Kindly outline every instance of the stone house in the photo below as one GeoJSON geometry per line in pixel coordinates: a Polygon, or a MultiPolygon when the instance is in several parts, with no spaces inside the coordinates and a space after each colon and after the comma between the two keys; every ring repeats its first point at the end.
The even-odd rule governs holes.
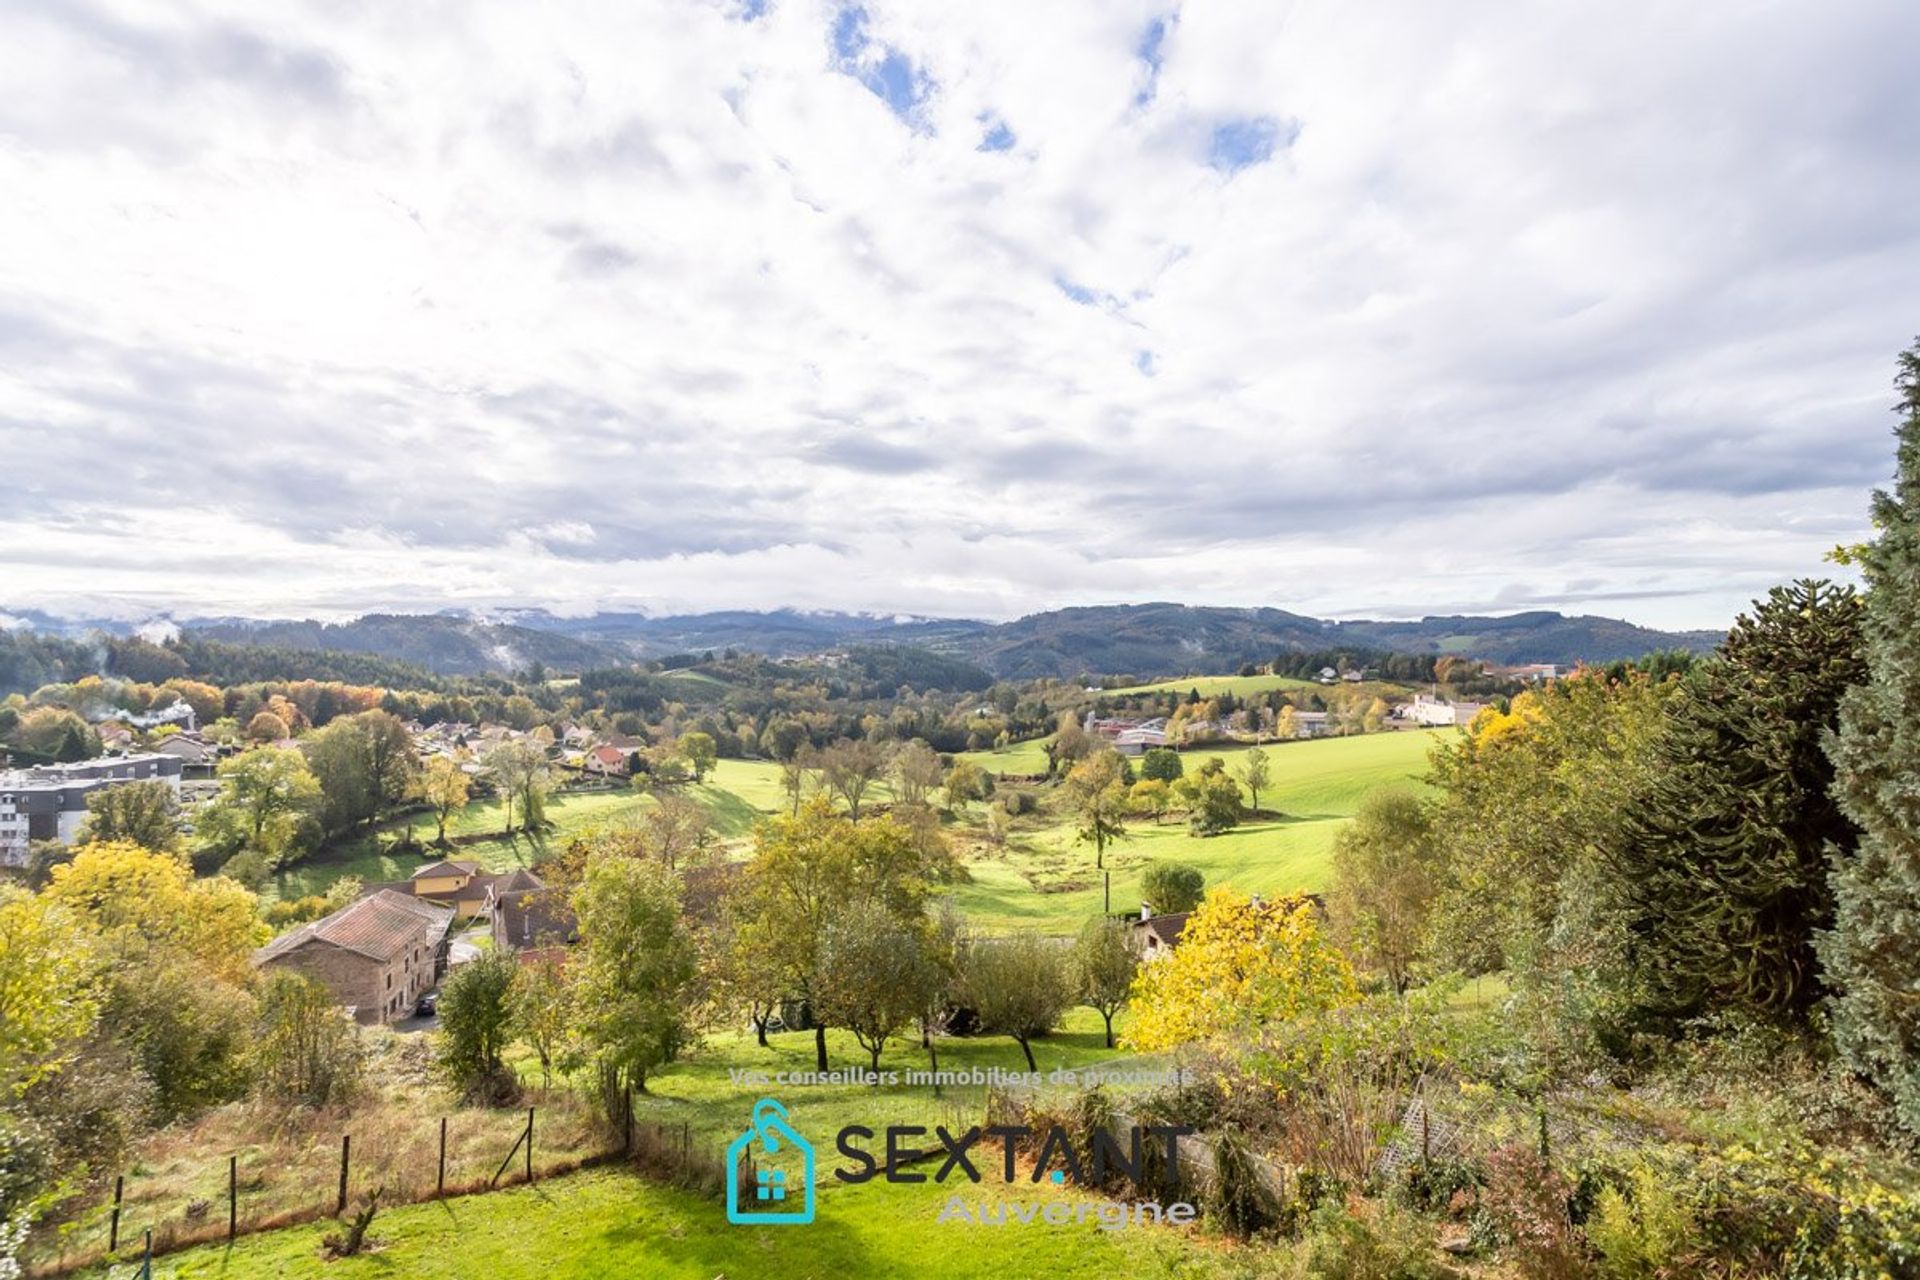
{"type": "Polygon", "coordinates": [[[447,937],[455,910],[385,889],[362,898],[330,915],[297,927],[254,952],[255,968],[289,970],[323,981],[336,997],[362,1023],[389,1023],[411,1015],[420,997],[437,985],[447,966],[447,937]]]}

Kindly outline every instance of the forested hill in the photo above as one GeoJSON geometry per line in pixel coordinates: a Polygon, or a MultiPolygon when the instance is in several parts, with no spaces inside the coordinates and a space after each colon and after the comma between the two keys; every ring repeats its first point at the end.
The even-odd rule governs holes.
{"type": "MultiPolygon", "coordinates": [[[[853,650],[872,666],[876,649],[911,649],[897,661],[907,682],[963,689],[977,683],[975,669],[1001,679],[1124,674],[1147,677],[1230,671],[1245,663],[1267,663],[1284,654],[1457,654],[1502,663],[1608,662],[1664,649],[1709,650],[1721,639],[1718,631],[1665,632],[1609,618],[1540,611],[1508,616],[1436,616],[1414,621],[1327,621],[1272,608],[1245,609],[1151,603],[1052,610],[1001,624],[961,619],[925,619],[778,610],[653,617],[635,613],[607,613],[568,619],[536,610],[505,611],[486,621],[455,614],[417,615],[372,614],[347,623],[223,620],[186,623],[186,638],[291,651],[326,651],[406,664],[445,676],[523,671],[533,667],[569,671],[729,649],[780,657],[853,650]],[[934,671],[935,655],[956,665],[934,671]]],[[[71,665],[84,666],[86,650],[75,645],[71,665]]]]}

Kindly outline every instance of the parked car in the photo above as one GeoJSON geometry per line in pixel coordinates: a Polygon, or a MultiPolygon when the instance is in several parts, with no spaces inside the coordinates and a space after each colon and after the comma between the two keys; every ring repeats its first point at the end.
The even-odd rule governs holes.
{"type": "Polygon", "coordinates": [[[437,1015],[437,993],[429,992],[421,997],[416,1006],[416,1015],[424,1017],[432,1017],[437,1015]]]}

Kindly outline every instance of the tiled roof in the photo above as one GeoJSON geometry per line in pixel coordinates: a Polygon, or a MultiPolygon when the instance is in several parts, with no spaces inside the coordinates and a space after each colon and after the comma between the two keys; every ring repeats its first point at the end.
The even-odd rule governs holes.
{"type": "Polygon", "coordinates": [[[500,896],[495,907],[498,935],[509,946],[520,948],[556,941],[572,942],[578,939],[578,924],[573,912],[558,895],[542,888],[500,896]]]}
{"type": "Polygon", "coordinates": [[[253,959],[256,966],[282,957],[310,942],[323,942],[381,961],[389,960],[417,942],[423,933],[437,943],[453,917],[453,910],[391,890],[380,890],[320,919],[282,935],[255,952],[253,959]]]}
{"type": "Polygon", "coordinates": [[[448,877],[458,875],[472,875],[478,872],[480,868],[478,863],[464,860],[442,860],[417,869],[412,875],[412,879],[448,877]]]}
{"type": "Polygon", "coordinates": [[[1184,929],[1190,913],[1174,913],[1154,916],[1146,920],[1135,922],[1134,927],[1152,936],[1161,946],[1173,946],[1184,929]]]}

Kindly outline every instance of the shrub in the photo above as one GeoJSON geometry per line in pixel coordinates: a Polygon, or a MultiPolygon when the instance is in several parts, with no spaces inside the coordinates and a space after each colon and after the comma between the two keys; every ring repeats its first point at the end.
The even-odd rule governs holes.
{"type": "Polygon", "coordinates": [[[1528,1280],[1582,1280],[1592,1274],[1580,1236],[1572,1224],[1568,1208],[1573,1187],[1530,1144],[1520,1143],[1498,1148],[1488,1162],[1487,1179],[1482,1201],[1493,1231],[1519,1275],[1528,1280]]]}
{"type": "Polygon", "coordinates": [[[1142,873],[1141,884],[1142,897],[1159,914],[1176,914],[1191,911],[1199,905],[1204,896],[1205,882],[1203,873],[1196,868],[1182,863],[1156,860],[1148,864],[1142,873]]]}
{"type": "Polygon", "coordinates": [[[1626,1189],[1609,1185],[1599,1191],[1592,1214],[1583,1230],[1601,1256],[1605,1273],[1614,1280],[1650,1280],[1667,1274],[1693,1235],[1694,1223],[1690,1210],[1663,1175],[1644,1161],[1632,1168],[1626,1189]]]}

